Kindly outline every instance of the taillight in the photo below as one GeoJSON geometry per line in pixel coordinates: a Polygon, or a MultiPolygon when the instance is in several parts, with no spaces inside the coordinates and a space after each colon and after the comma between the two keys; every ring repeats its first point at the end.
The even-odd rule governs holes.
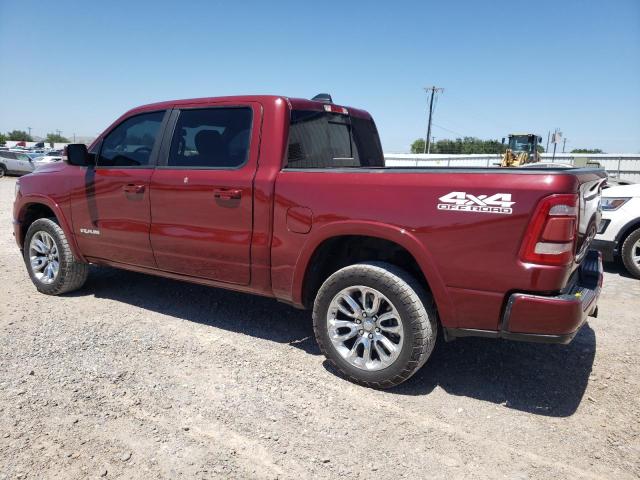
{"type": "Polygon", "coordinates": [[[578,194],[558,194],[546,197],[541,201],[535,211],[524,238],[521,251],[521,258],[524,262],[551,265],[567,265],[573,261],[577,234],[578,218],[578,194]]]}
{"type": "Polygon", "coordinates": [[[346,108],[338,106],[331,104],[324,104],[324,109],[326,112],[335,113],[346,115],[348,115],[348,111],[346,108]]]}

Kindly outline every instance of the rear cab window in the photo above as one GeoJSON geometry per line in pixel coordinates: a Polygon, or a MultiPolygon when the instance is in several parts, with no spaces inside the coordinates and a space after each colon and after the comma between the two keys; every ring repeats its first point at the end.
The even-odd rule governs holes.
{"type": "Polygon", "coordinates": [[[333,168],[356,167],[384,167],[384,158],[376,127],[372,119],[325,111],[292,109],[290,119],[289,138],[286,168],[333,168]]]}

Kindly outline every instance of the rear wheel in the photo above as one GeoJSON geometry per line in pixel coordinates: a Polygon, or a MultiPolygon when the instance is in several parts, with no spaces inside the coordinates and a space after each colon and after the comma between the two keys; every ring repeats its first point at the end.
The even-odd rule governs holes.
{"type": "Polygon", "coordinates": [[[630,274],[637,278],[640,278],[640,228],[638,228],[629,235],[625,240],[622,246],[621,253],[622,260],[625,267],[630,274]]]}
{"type": "Polygon", "coordinates": [[[57,295],[78,289],[84,284],[88,275],[89,265],[76,260],[70,248],[64,232],[53,219],[43,218],[33,222],[26,233],[23,251],[24,260],[32,281],[40,293],[52,295],[57,295]]]}
{"type": "Polygon", "coordinates": [[[375,388],[390,388],[403,382],[413,375],[428,359],[434,347],[437,335],[436,313],[431,297],[417,281],[406,272],[392,265],[381,262],[357,264],[343,268],[329,277],[319,290],[314,305],[313,319],[315,336],[323,353],[334,367],[352,382],[375,388]]]}
{"type": "Polygon", "coordinates": [[[4,165],[0,165],[0,178],[2,178],[6,175],[7,171],[6,167],[4,165]]]}

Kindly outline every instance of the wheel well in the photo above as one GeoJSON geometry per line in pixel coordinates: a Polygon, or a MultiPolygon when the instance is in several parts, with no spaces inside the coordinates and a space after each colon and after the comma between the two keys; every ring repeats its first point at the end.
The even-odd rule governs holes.
{"type": "Polygon", "coordinates": [[[318,290],[327,278],[336,271],[346,266],[365,261],[383,261],[401,268],[408,272],[429,291],[429,285],[423,273],[415,259],[408,250],[398,244],[381,238],[364,236],[341,236],[326,240],[317,247],[310,260],[306,270],[303,286],[302,299],[305,308],[311,308],[318,290]]]}
{"type": "Polygon", "coordinates": [[[46,205],[37,203],[33,203],[26,206],[21,217],[21,240],[23,241],[30,226],[33,222],[41,218],[56,218],[55,213],[46,205]]]}
{"type": "Polygon", "coordinates": [[[617,246],[616,248],[619,254],[623,253],[622,252],[622,247],[627,237],[637,229],[640,228],[640,219],[636,219],[628,224],[624,228],[619,235],[617,242],[617,246]]]}

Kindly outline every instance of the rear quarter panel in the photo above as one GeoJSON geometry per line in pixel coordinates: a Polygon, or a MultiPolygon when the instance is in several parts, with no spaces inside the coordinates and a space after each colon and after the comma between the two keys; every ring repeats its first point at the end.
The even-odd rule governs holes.
{"type": "Polygon", "coordinates": [[[403,245],[414,257],[422,269],[436,300],[443,325],[450,327],[496,329],[505,297],[510,291],[545,292],[559,291],[565,284],[571,272],[571,267],[545,267],[523,263],[519,259],[519,251],[524,233],[536,205],[541,198],[553,193],[577,192],[579,181],[575,175],[542,172],[524,173],[498,170],[494,173],[486,170],[453,172],[449,170],[358,169],[354,170],[284,170],[277,176],[274,209],[274,232],[272,248],[272,279],[275,296],[300,304],[303,278],[307,262],[316,248],[326,239],[336,235],[367,235],[381,237],[403,245]],[[438,210],[439,198],[451,192],[464,192],[474,195],[510,194],[513,202],[511,214],[438,210]],[[288,231],[285,212],[292,207],[305,207],[312,211],[312,229],[305,234],[288,231]]]}

